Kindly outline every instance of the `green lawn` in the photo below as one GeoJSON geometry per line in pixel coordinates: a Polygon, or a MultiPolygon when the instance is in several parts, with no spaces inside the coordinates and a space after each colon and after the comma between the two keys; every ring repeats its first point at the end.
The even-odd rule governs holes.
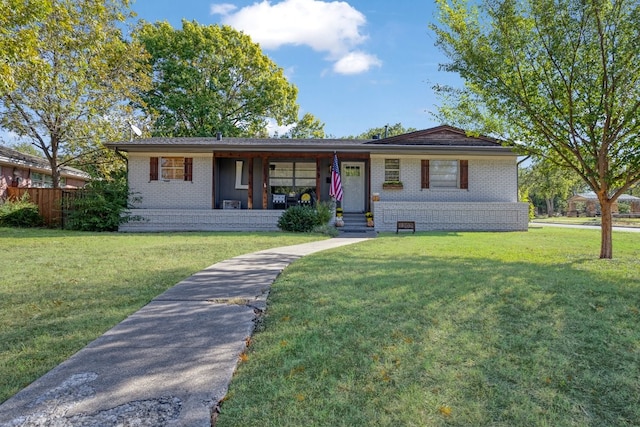
{"type": "MultiPolygon", "coordinates": [[[[586,225],[599,226],[601,225],[601,221],[600,217],[542,217],[540,218],[535,218],[532,222],[547,223],[567,224],[578,225],[586,225]]],[[[614,226],[623,227],[640,228],[640,218],[620,218],[614,217],[612,220],[614,226]]]]}
{"type": "Polygon", "coordinates": [[[186,277],[218,261],[262,249],[301,243],[326,238],[319,235],[299,235],[280,233],[203,233],[139,234],[83,233],[52,230],[28,230],[0,228],[0,403],[64,360],[165,290],[186,277]]]}
{"type": "Polygon", "coordinates": [[[427,233],[381,236],[374,240],[305,257],[288,268],[273,285],[267,312],[238,368],[216,426],[589,426],[635,426],[640,425],[640,234],[614,232],[614,260],[599,260],[599,231],[541,228],[524,233],[427,233]]]}

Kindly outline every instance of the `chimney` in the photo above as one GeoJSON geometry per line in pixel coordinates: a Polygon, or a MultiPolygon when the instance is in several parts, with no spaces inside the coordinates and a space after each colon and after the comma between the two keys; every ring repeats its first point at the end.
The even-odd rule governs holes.
{"type": "Polygon", "coordinates": [[[217,132],[216,137],[217,140],[220,141],[222,140],[222,132],[217,132]]]}

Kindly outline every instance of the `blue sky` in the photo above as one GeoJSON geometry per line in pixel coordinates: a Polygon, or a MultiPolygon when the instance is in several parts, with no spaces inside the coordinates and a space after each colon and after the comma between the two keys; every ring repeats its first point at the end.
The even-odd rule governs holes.
{"type": "Polygon", "coordinates": [[[434,45],[435,37],[427,26],[435,20],[436,9],[433,0],[350,0],[346,1],[296,0],[243,0],[214,2],[210,0],[136,0],[132,6],[139,18],[150,22],[167,21],[176,28],[180,28],[182,19],[197,21],[201,24],[227,24],[248,34],[261,45],[263,52],[284,70],[289,81],[298,87],[298,102],[301,108],[300,116],[308,111],[324,123],[327,135],[339,137],[359,134],[370,128],[401,122],[406,127],[424,129],[438,124],[430,113],[436,110],[437,101],[431,88],[436,83],[459,84],[457,76],[438,70],[438,65],[447,60],[434,45]]]}

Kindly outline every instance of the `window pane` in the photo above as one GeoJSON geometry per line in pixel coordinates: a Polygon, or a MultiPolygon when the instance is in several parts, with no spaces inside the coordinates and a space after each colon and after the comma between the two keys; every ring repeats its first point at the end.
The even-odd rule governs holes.
{"type": "Polygon", "coordinates": [[[161,178],[165,180],[184,180],[184,157],[163,157],[160,159],[161,173],[161,178]]]}
{"type": "Polygon", "coordinates": [[[431,187],[436,188],[458,188],[458,161],[454,160],[432,160],[430,167],[430,179],[431,187]]]}
{"type": "Polygon", "coordinates": [[[295,163],[295,174],[296,178],[315,178],[316,174],[316,167],[315,163],[295,163]]]}
{"type": "Polygon", "coordinates": [[[356,177],[361,175],[360,166],[345,166],[345,172],[344,170],[345,176],[356,176],[356,177]]]}
{"type": "Polygon", "coordinates": [[[400,159],[385,159],[385,181],[400,181],[400,159]]]}
{"type": "Polygon", "coordinates": [[[315,189],[316,182],[315,178],[311,179],[307,178],[296,178],[295,185],[296,183],[296,187],[314,187],[315,189]]]}
{"type": "Polygon", "coordinates": [[[276,163],[271,163],[270,168],[270,176],[276,178],[284,177],[285,178],[291,178],[294,176],[293,171],[293,163],[278,162],[276,163]]]}

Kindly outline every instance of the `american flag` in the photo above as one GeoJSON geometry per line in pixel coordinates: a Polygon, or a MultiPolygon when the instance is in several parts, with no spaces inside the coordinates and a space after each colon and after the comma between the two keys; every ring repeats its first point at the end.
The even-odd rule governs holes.
{"type": "Polygon", "coordinates": [[[334,153],[334,157],[333,162],[331,174],[331,184],[329,192],[329,197],[334,197],[337,201],[341,201],[343,198],[343,192],[342,188],[340,172],[338,162],[337,154],[334,153]]]}

